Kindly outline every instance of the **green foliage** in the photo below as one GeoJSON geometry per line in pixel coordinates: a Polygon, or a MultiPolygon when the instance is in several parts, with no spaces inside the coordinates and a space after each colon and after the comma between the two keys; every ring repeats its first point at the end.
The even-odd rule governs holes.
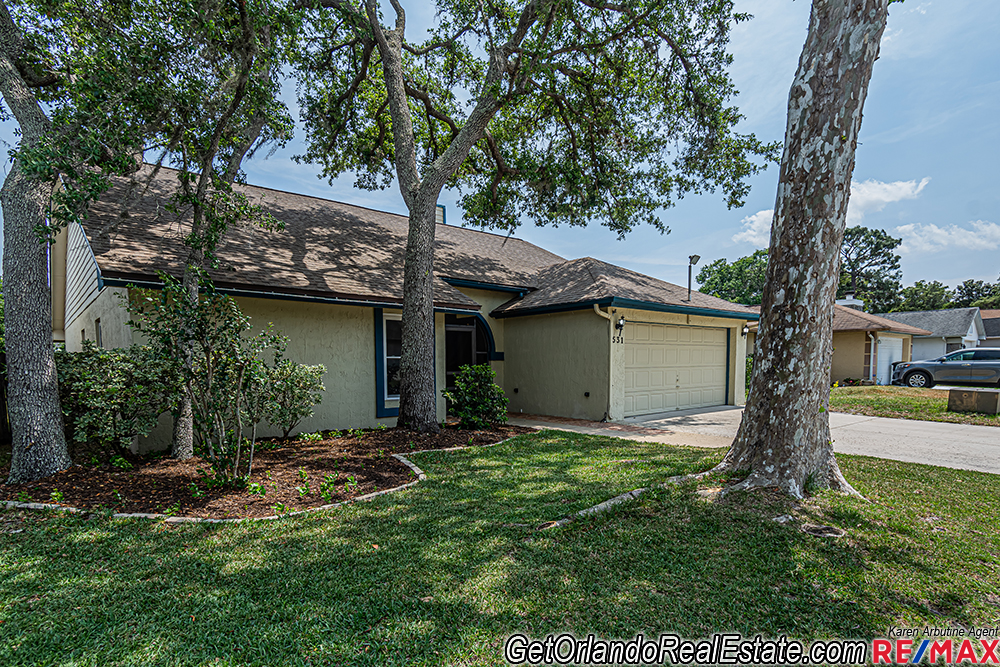
{"type": "Polygon", "coordinates": [[[748,355],[745,360],[745,395],[749,395],[751,384],[753,367],[754,365],[754,359],[753,355],[748,355]]]}
{"type": "Polygon", "coordinates": [[[256,441],[256,426],[266,412],[269,374],[262,356],[268,351],[279,354],[286,344],[285,339],[268,328],[254,336],[250,336],[251,324],[232,299],[217,292],[209,282],[204,282],[202,297],[192,303],[179,282],[163,274],[164,287],[160,292],[142,291],[138,300],[127,302],[133,327],[145,334],[156,352],[164,358],[179,359],[182,382],[193,408],[195,431],[216,476],[228,484],[250,475],[256,441]],[[239,471],[247,429],[251,434],[245,472],[239,471]]]}
{"type": "Polygon", "coordinates": [[[479,429],[488,428],[497,423],[505,423],[507,419],[507,400],[502,389],[494,383],[495,373],[489,364],[461,366],[455,378],[455,390],[441,390],[444,397],[451,402],[451,412],[459,418],[461,429],[479,429]]]}
{"type": "Polygon", "coordinates": [[[989,296],[979,299],[970,305],[984,309],[1000,309],[1000,289],[997,289],[995,293],[989,296]]]}
{"type": "MultiPolygon", "coordinates": [[[[273,0],[250,0],[238,3],[192,3],[181,0],[166,0],[154,3],[122,3],[109,0],[29,0],[9,7],[27,45],[22,65],[39,84],[32,91],[46,107],[53,124],[44,138],[33,146],[18,148],[21,169],[38,180],[61,185],[51,198],[51,225],[37,231],[51,239],[60,226],[83,219],[88,205],[108,189],[112,175],[140,179],[138,156],[149,150],[157,155],[156,163],[171,162],[193,179],[178,184],[174,207],[204,206],[206,218],[221,217],[244,203],[231,186],[243,157],[267,142],[283,143],[290,135],[293,122],[278,97],[280,69],[287,37],[300,14],[273,0]]],[[[209,225],[207,234],[214,234],[223,225],[209,225]]]]}
{"type": "Polygon", "coordinates": [[[173,408],[180,397],[181,376],[178,364],[157,354],[150,346],[139,346],[109,350],[97,347],[93,341],[85,341],[83,352],[56,351],[55,355],[60,393],[68,440],[72,443],[105,449],[127,448],[135,436],[148,435],[155,426],[160,414],[173,408]]]}
{"type": "Polygon", "coordinates": [[[893,312],[923,311],[944,309],[949,308],[954,293],[939,281],[924,281],[920,280],[911,286],[903,288],[900,302],[893,312]]]}
{"type": "Polygon", "coordinates": [[[963,308],[973,306],[984,308],[996,307],[989,304],[1000,302],[1000,282],[993,284],[984,281],[969,279],[956,287],[953,299],[949,307],[956,308],[963,308]]]}
{"type": "MultiPolygon", "coordinates": [[[[313,406],[320,402],[325,388],[321,380],[327,369],[322,365],[303,365],[287,359],[279,359],[269,371],[270,398],[266,412],[266,418],[269,423],[282,429],[283,435],[286,439],[301,420],[313,414],[313,406]]],[[[322,439],[322,434],[316,434],[318,439],[322,439]]]]}
{"type": "Polygon", "coordinates": [[[901,243],[901,239],[892,237],[883,230],[856,226],[845,230],[844,240],[841,249],[841,272],[838,296],[843,297],[850,293],[864,301],[866,312],[888,312],[898,305],[901,282],[900,256],[893,252],[901,243]]]}
{"type": "Polygon", "coordinates": [[[719,259],[703,267],[696,276],[700,286],[698,291],[730,301],[747,305],[757,305],[761,303],[763,289],[766,279],[768,254],[768,250],[757,250],[752,255],[740,258],[730,264],[724,259],[719,259]]]}
{"type": "MultiPolygon", "coordinates": [[[[746,179],[762,169],[755,159],[777,160],[778,143],[765,144],[734,129],[743,117],[729,102],[736,92],[726,70],[733,60],[727,49],[730,28],[750,16],[733,12],[732,2],[693,0],[683,3],[613,3],[449,0],[436,3],[435,23],[423,41],[411,42],[402,34],[403,48],[387,46],[400,57],[412,129],[416,166],[463,188],[461,203],[467,223],[511,231],[530,218],[536,224],[584,225],[597,220],[622,235],[643,221],[666,232],[658,211],[689,193],[713,192],[719,187],[730,207],[742,204],[749,189],[746,179]]],[[[356,3],[329,3],[311,13],[295,61],[308,148],[302,159],[322,165],[323,175],[332,179],[345,172],[357,173],[357,186],[368,189],[389,188],[396,171],[414,160],[408,147],[403,155],[393,133],[405,126],[391,119],[382,50],[377,45],[372,25],[356,3]]]]}

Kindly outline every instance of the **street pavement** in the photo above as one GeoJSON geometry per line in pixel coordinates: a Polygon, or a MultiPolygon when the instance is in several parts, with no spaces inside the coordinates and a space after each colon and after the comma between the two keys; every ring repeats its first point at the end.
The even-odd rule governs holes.
{"type": "MultiPolygon", "coordinates": [[[[830,412],[830,426],[836,452],[1000,474],[1000,427],[883,418],[830,412]]],[[[532,416],[512,417],[509,423],[563,429],[599,435],[611,435],[638,440],[704,447],[729,447],[736,433],[743,413],[742,408],[729,406],[659,414],[627,419],[617,424],[606,424],[532,416]]]]}

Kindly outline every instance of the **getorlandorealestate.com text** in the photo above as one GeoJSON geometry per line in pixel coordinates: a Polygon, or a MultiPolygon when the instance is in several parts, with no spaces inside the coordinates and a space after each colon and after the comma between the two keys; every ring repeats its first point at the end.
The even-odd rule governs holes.
{"type": "Polygon", "coordinates": [[[947,664],[1000,665],[1000,627],[978,628],[903,628],[891,627],[885,638],[863,639],[829,639],[804,642],[786,637],[766,638],[759,634],[749,638],[736,633],[717,633],[708,638],[691,640],[669,632],[647,638],[643,633],[627,639],[604,639],[594,635],[552,634],[537,639],[520,633],[509,636],[503,645],[504,659],[511,665],[816,665],[824,664],[855,665],[947,664]]]}
{"type": "Polygon", "coordinates": [[[648,638],[641,634],[630,639],[601,639],[592,634],[582,638],[570,634],[550,635],[536,640],[522,634],[511,635],[504,644],[504,659],[512,665],[752,665],[829,664],[861,665],[867,664],[871,643],[863,640],[842,640],[816,641],[807,646],[801,642],[784,636],[772,640],[759,635],[747,639],[738,634],[715,634],[710,638],[698,640],[685,639],[675,634],[666,633],[648,638]]]}

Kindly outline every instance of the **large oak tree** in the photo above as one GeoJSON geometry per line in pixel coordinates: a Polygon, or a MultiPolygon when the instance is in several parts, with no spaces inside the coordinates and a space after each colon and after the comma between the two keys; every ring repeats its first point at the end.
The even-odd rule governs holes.
{"type": "Polygon", "coordinates": [[[667,231],[657,212],[685,194],[721,189],[729,205],[740,205],[748,189],[744,179],[760,170],[754,156],[776,157],[776,149],[733,131],[741,116],[727,101],[735,92],[727,74],[729,28],[748,16],[733,14],[733,3],[726,0],[648,0],[623,4],[598,0],[438,0],[435,26],[426,36],[413,38],[402,0],[391,0],[392,16],[386,25],[376,0],[300,0],[313,11],[297,68],[309,147],[304,159],[319,163],[328,178],[355,171],[361,188],[387,187],[395,177],[409,214],[403,288],[400,424],[419,430],[436,430],[433,360],[434,322],[432,280],[436,204],[442,188],[460,185],[466,223],[512,232],[525,218],[539,224],[584,225],[597,219],[621,235],[642,221],[667,231]]]}
{"type": "Polygon", "coordinates": [[[832,351],[832,319],[849,195],[864,101],[886,23],[889,0],[813,0],[808,33],[789,96],[787,124],[769,252],[769,259],[750,392],[737,437],[717,470],[750,470],[750,474],[737,488],[774,487],[800,498],[808,485],[856,493],[840,472],[834,454],[829,425],[829,382],[832,351]]]}
{"type": "MultiPolygon", "coordinates": [[[[89,203],[108,188],[113,175],[132,179],[131,195],[137,195],[156,169],[141,170],[143,156],[148,150],[181,169],[173,209],[180,215],[191,214],[195,221],[187,240],[191,250],[188,266],[199,267],[228,224],[252,208],[231,189],[245,155],[262,142],[286,134],[290,123],[277,101],[276,54],[272,33],[295,23],[286,11],[264,0],[193,6],[185,2],[127,3],[75,0],[53,4],[42,1],[12,4],[0,3],[0,90],[21,135],[11,170],[3,185],[5,291],[8,327],[9,402],[14,443],[10,483],[41,478],[69,465],[56,387],[45,245],[62,226],[82,219],[89,203]]],[[[122,215],[127,214],[131,198],[122,201],[122,215]]],[[[190,455],[190,437],[180,455],[190,455]]]]}

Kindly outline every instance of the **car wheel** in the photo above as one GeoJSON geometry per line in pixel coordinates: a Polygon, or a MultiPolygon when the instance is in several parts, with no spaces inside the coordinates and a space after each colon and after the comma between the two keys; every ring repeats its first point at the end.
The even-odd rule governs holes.
{"type": "Polygon", "coordinates": [[[907,386],[915,388],[929,388],[933,386],[933,381],[929,374],[923,371],[915,371],[906,377],[905,381],[907,386]]]}

